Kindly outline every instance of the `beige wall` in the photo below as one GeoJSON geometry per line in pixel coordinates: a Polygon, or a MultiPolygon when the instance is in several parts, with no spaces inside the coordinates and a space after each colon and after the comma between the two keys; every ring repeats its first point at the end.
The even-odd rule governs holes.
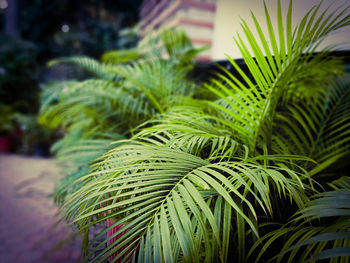
{"type": "MultiPolygon", "coordinates": [[[[242,35],[242,31],[240,28],[240,18],[245,19],[249,26],[253,24],[250,13],[250,9],[253,12],[259,21],[265,21],[264,9],[262,0],[217,0],[217,7],[214,27],[212,52],[211,56],[214,61],[217,60],[225,59],[225,52],[234,58],[240,58],[241,56],[233,41],[233,36],[238,32],[242,35]]],[[[338,33],[330,35],[325,41],[323,45],[338,44],[340,45],[338,49],[350,50],[350,25],[345,29],[339,30],[338,33]]],[[[294,25],[299,22],[305,14],[313,5],[318,4],[321,0],[293,0],[293,14],[292,19],[294,25]]],[[[276,6],[277,0],[265,0],[265,1],[270,12],[271,19],[273,24],[276,24],[277,15],[276,12],[276,6]]],[[[283,11],[284,18],[287,14],[289,0],[281,0],[283,11]]],[[[350,2],[349,0],[336,0],[334,7],[350,2]]],[[[335,0],[324,0],[322,11],[335,0]]],[[[263,31],[267,33],[267,29],[261,24],[263,31]]]]}

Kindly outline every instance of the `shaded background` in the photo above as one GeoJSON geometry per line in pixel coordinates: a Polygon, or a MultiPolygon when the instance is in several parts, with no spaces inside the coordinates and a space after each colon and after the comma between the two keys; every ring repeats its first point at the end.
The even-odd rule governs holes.
{"type": "Polygon", "coordinates": [[[39,105],[40,87],[49,81],[69,78],[69,74],[79,76],[75,69],[65,66],[49,68],[45,64],[52,58],[74,55],[86,55],[98,59],[102,53],[107,50],[133,47],[138,42],[138,35],[131,29],[138,21],[139,6],[143,0],[4,0],[0,0],[0,112],[0,145],[4,136],[11,137],[10,145],[0,147],[10,148],[6,150],[39,155],[47,155],[49,150],[47,146],[37,152],[32,148],[38,145],[48,145],[56,136],[38,126],[35,120],[35,116],[38,111],[39,105]]]}

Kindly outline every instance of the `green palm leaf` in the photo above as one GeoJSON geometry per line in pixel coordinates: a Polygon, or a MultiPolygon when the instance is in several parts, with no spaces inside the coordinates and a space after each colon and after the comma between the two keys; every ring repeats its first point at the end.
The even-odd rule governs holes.
{"type": "Polygon", "coordinates": [[[103,160],[96,166],[96,170],[80,180],[84,180],[84,186],[70,196],[63,208],[68,217],[73,219],[81,231],[107,218],[116,218],[116,224],[124,224],[123,228],[117,233],[126,232],[114,247],[107,247],[101,256],[101,261],[117,251],[120,256],[132,256],[125,247],[133,240],[145,250],[139,253],[140,260],[147,258],[150,250],[153,260],[166,261],[165,254],[173,257],[177,255],[173,249],[169,249],[169,234],[172,241],[179,246],[180,251],[177,257],[184,256],[185,261],[189,261],[203,249],[203,244],[208,254],[203,258],[210,257],[215,258],[214,249],[226,251],[222,259],[227,257],[228,237],[225,233],[230,232],[231,227],[227,220],[230,209],[235,210],[242,219],[239,224],[248,224],[250,229],[257,235],[256,222],[256,211],[248,196],[252,197],[266,213],[271,213],[270,195],[270,187],[276,188],[280,194],[289,196],[302,206],[306,196],[299,190],[304,187],[296,173],[288,169],[264,167],[255,163],[227,162],[212,163],[190,154],[163,146],[149,146],[140,144],[119,146],[106,154],[103,160]],[[219,196],[224,203],[219,210],[217,201],[219,196]],[[255,217],[249,218],[246,214],[245,209],[255,217]],[[215,214],[221,214],[219,218],[215,218],[215,214]],[[161,235],[161,241],[156,239],[161,235]],[[105,197],[108,193],[112,197],[105,197]],[[196,231],[201,232],[198,237],[196,231]],[[143,243],[139,243],[142,237],[143,243]]]}
{"type": "Polygon", "coordinates": [[[101,60],[102,62],[110,64],[118,64],[129,63],[136,60],[141,59],[145,56],[141,54],[137,48],[133,48],[131,49],[114,50],[106,52],[102,55],[101,60]]]}
{"type": "MultiPolygon", "coordinates": [[[[269,34],[269,40],[265,37],[256,18],[252,15],[261,45],[243,19],[242,26],[246,41],[238,34],[235,41],[252,76],[253,81],[241,70],[235,61],[228,57],[233,67],[243,79],[240,80],[226,70],[219,77],[222,81],[215,80],[208,88],[218,96],[230,104],[232,111],[227,111],[220,105],[213,103],[212,105],[227,114],[231,115],[232,123],[222,123],[239,132],[241,142],[249,147],[250,151],[264,153],[271,152],[271,136],[275,114],[278,103],[285,93],[295,86],[291,80],[305,79],[304,72],[299,65],[310,66],[314,63],[313,58],[307,55],[308,51],[312,53],[327,33],[349,24],[349,18],[344,11],[333,13],[326,17],[324,13],[316,20],[317,11],[321,5],[318,5],[305,16],[299,26],[291,30],[291,11],[292,6],[290,3],[286,23],[282,19],[280,1],[278,1],[278,7],[277,34],[273,28],[269,13],[265,5],[266,23],[269,34]],[[287,29],[283,30],[286,24],[287,29]]],[[[325,59],[326,52],[314,59],[325,59]]]]}
{"type": "Polygon", "coordinates": [[[60,63],[65,63],[74,65],[84,69],[85,70],[91,73],[95,76],[104,79],[108,80],[112,80],[116,78],[116,76],[112,73],[111,72],[112,66],[105,64],[103,64],[96,60],[92,58],[84,56],[78,56],[76,57],[67,57],[51,60],[48,64],[48,66],[52,66],[57,64],[60,63]]]}
{"type": "Polygon", "coordinates": [[[306,207],[300,210],[296,215],[297,217],[288,224],[282,228],[274,231],[261,238],[252,248],[251,253],[257,248],[260,243],[265,242],[264,249],[258,254],[257,261],[258,261],[266,249],[273,242],[282,236],[287,237],[283,245],[282,252],[270,260],[277,259],[277,262],[285,262],[287,257],[289,262],[315,262],[322,259],[331,259],[331,262],[349,262],[350,258],[349,242],[350,238],[350,198],[349,177],[344,177],[334,183],[338,186],[336,190],[325,192],[314,196],[313,200],[307,203],[306,207]]]}
{"type": "Polygon", "coordinates": [[[187,80],[188,69],[177,69],[177,64],[172,61],[169,61],[156,59],[150,61],[136,62],[124,67],[119,67],[115,69],[114,73],[125,78],[126,82],[125,85],[133,85],[143,93],[151,104],[158,112],[163,113],[169,107],[180,103],[184,96],[191,97],[197,87],[193,82],[187,80]]]}
{"type": "Polygon", "coordinates": [[[312,175],[320,172],[330,166],[340,159],[350,155],[350,135],[348,127],[349,119],[350,95],[349,82],[348,77],[335,79],[319,98],[316,97],[313,101],[303,105],[300,103],[293,103],[284,107],[284,112],[277,113],[276,130],[279,133],[274,136],[276,151],[284,152],[288,151],[294,154],[301,154],[310,157],[320,163],[309,173],[312,175]]]}
{"type": "MultiPolygon", "coordinates": [[[[203,158],[224,159],[229,159],[234,156],[237,157],[243,157],[249,155],[245,151],[244,147],[239,147],[239,144],[228,135],[230,131],[213,121],[213,115],[209,120],[207,114],[200,110],[200,108],[196,108],[192,111],[187,107],[176,107],[169,110],[168,114],[163,114],[160,119],[151,120],[143,124],[143,126],[152,125],[151,127],[143,129],[133,137],[133,139],[150,143],[157,145],[162,145],[181,150],[203,158]]],[[[205,104],[203,104],[203,109],[205,109],[205,104]]]]}
{"type": "Polygon", "coordinates": [[[109,122],[109,127],[112,127],[111,122],[114,119],[118,119],[119,125],[135,126],[141,122],[147,117],[151,116],[152,112],[152,108],[144,97],[131,87],[122,87],[113,82],[96,79],[79,82],[69,82],[62,88],[62,84],[58,84],[59,88],[54,87],[49,89],[55,89],[52,94],[42,106],[41,111],[41,122],[51,127],[55,127],[59,125],[65,127],[79,124],[88,125],[92,128],[98,125],[103,127],[103,123],[107,127],[109,122]],[[134,123],[126,122],[126,116],[132,116],[134,123]]]}

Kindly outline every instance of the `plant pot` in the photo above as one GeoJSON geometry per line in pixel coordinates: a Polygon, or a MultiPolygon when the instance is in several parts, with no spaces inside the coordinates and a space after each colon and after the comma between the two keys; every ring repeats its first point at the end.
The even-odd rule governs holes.
{"type": "Polygon", "coordinates": [[[9,153],[11,151],[12,147],[12,141],[10,137],[8,136],[0,136],[0,153],[9,153]]]}

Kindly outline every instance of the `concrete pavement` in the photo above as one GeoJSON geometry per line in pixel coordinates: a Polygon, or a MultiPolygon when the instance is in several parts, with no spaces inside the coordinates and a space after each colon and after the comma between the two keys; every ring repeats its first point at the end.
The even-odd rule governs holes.
{"type": "Polygon", "coordinates": [[[58,208],[54,204],[51,195],[57,182],[61,176],[59,169],[52,159],[34,158],[15,155],[0,155],[0,263],[71,263],[80,261],[80,240],[75,237],[69,241],[71,230],[64,223],[60,223],[57,227],[53,228],[59,217],[57,214],[58,208]]]}

